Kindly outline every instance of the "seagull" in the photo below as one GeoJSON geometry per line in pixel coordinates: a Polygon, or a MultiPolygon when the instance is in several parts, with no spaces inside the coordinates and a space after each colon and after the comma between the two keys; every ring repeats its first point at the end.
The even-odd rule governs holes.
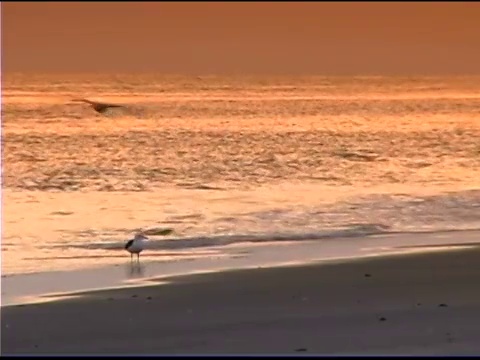
{"type": "Polygon", "coordinates": [[[99,113],[105,113],[107,109],[112,108],[116,108],[123,107],[122,105],[112,104],[102,103],[93,101],[86,99],[74,99],[71,101],[78,102],[82,102],[87,103],[91,105],[93,109],[99,113]]]}
{"type": "Polygon", "coordinates": [[[146,245],[145,241],[149,239],[145,235],[140,233],[141,234],[136,234],[134,238],[129,240],[125,245],[125,249],[131,254],[131,261],[133,261],[133,254],[137,254],[137,262],[139,262],[139,257],[141,252],[145,249],[146,245]]]}

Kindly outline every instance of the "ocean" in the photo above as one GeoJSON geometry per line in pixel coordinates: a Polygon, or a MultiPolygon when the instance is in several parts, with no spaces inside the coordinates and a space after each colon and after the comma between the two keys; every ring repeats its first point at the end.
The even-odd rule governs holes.
{"type": "Polygon", "coordinates": [[[198,258],[215,260],[230,255],[229,249],[236,246],[278,246],[288,243],[314,240],[320,242],[387,234],[432,232],[480,229],[480,77],[413,77],[231,76],[101,75],[77,74],[47,75],[3,74],[2,85],[2,275],[13,275],[62,270],[76,270],[129,262],[131,258],[122,246],[136,231],[168,228],[174,231],[166,236],[154,236],[144,259],[161,262],[194,261],[198,258]],[[101,115],[86,104],[70,102],[78,97],[125,105],[101,115]]]}

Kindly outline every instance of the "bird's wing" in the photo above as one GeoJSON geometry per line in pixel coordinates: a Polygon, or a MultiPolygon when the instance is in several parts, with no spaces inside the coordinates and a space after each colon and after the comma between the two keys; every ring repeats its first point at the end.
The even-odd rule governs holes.
{"type": "Polygon", "coordinates": [[[125,246],[125,249],[128,249],[131,245],[132,247],[132,245],[134,241],[133,239],[132,239],[128,241],[125,246]]]}
{"type": "Polygon", "coordinates": [[[92,101],[91,101],[87,99],[83,99],[84,98],[80,99],[73,99],[70,101],[77,102],[82,102],[94,105],[95,104],[97,103],[92,101]]]}
{"type": "Polygon", "coordinates": [[[78,102],[82,102],[87,103],[94,106],[111,107],[124,107],[123,105],[117,104],[108,103],[93,101],[87,99],[83,99],[83,98],[81,99],[74,99],[71,101],[78,102]]]}
{"type": "Polygon", "coordinates": [[[107,104],[103,103],[101,104],[107,107],[124,107],[124,105],[114,104],[107,104]]]}

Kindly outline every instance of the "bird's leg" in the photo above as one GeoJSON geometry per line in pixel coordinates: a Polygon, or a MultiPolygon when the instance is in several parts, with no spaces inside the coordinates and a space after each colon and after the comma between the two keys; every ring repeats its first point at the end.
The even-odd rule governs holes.
{"type": "Polygon", "coordinates": [[[137,263],[140,263],[139,256],[140,258],[140,253],[138,253],[137,256],[137,263]]]}
{"type": "Polygon", "coordinates": [[[133,253],[131,253],[131,264],[133,261],[133,253]]]}

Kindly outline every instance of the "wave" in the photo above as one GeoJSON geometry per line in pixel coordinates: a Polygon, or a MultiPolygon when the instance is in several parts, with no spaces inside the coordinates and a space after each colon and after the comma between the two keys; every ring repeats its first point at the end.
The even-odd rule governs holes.
{"type": "MultiPolygon", "coordinates": [[[[373,236],[406,234],[446,233],[468,231],[480,231],[479,227],[459,228],[441,228],[427,230],[423,229],[404,231],[399,231],[393,230],[387,226],[380,224],[356,224],[342,229],[306,232],[280,232],[249,234],[234,234],[203,236],[197,236],[170,238],[156,239],[151,239],[148,243],[146,248],[150,250],[164,251],[169,250],[185,250],[185,251],[209,247],[221,247],[235,244],[289,242],[323,240],[336,240],[358,238],[373,236]]],[[[124,250],[125,240],[121,241],[107,241],[79,244],[69,244],[57,245],[53,247],[64,249],[73,248],[88,250],[124,250]]]]}
{"type": "MultiPolygon", "coordinates": [[[[156,250],[191,249],[202,247],[224,246],[241,243],[258,243],[277,242],[331,239],[360,237],[385,234],[390,232],[389,227],[381,224],[354,224],[345,228],[332,230],[305,232],[280,232],[249,234],[232,234],[205,236],[195,236],[174,238],[154,239],[150,240],[148,244],[148,249],[156,250]]],[[[125,241],[116,242],[98,242],[82,244],[71,244],[59,245],[56,247],[71,248],[78,248],[96,250],[119,250],[124,248],[125,241]]]]}
{"type": "MultiPolygon", "coordinates": [[[[234,244],[287,242],[300,241],[350,238],[389,234],[408,234],[472,230],[480,229],[480,191],[476,189],[430,196],[417,196],[405,194],[375,194],[363,197],[357,197],[329,206],[301,206],[289,204],[275,204],[271,207],[261,209],[256,207],[259,203],[250,203],[250,211],[244,212],[238,209],[225,207],[223,212],[193,212],[181,211],[177,214],[168,216],[160,222],[141,229],[121,228],[84,230],[70,233],[70,241],[56,244],[49,243],[48,247],[96,250],[122,250],[126,240],[121,234],[147,231],[150,237],[149,248],[153,250],[188,250],[209,247],[221,247],[234,244]]],[[[231,203],[231,199],[224,199],[225,204],[231,203]]]]}

